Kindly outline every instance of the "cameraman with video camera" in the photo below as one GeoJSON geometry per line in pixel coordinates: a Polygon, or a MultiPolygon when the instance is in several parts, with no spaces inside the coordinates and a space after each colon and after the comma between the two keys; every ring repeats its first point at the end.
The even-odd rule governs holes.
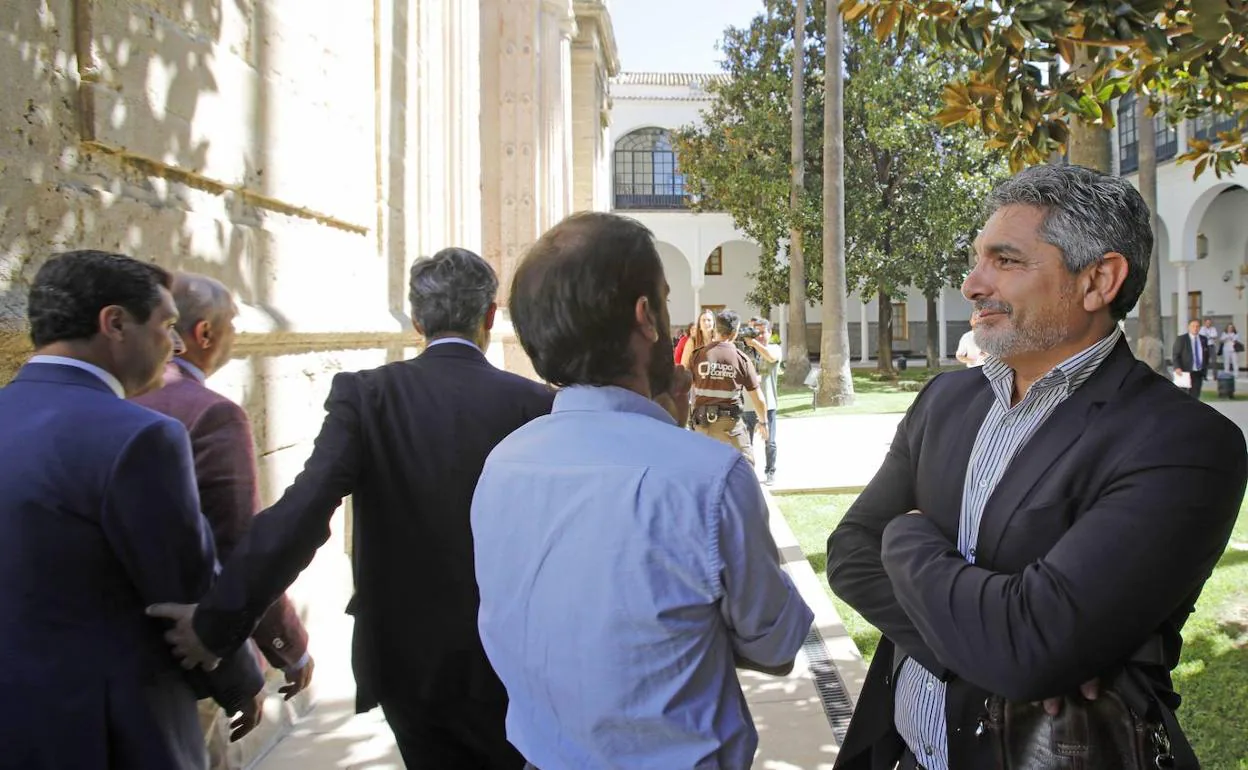
{"type": "Polygon", "coordinates": [[[740,396],[742,390],[750,395],[763,439],[767,439],[767,410],[758,390],[760,382],[755,367],[745,352],[734,344],[738,335],[739,315],[731,310],[718,312],[715,321],[715,338],[712,343],[693,352],[690,363],[693,380],[694,403],[691,418],[695,431],[738,448],[749,463],[754,464],[751,440],[742,415],[740,396]]]}
{"type": "MultiPolygon", "coordinates": [[[[777,392],[779,363],[782,353],[780,345],[770,343],[770,322],[763,318],[753,318],[747,327],[743,327],[740,337],[748,348],[760,379],[760,392],[766,411],[764,440],[765,452],[764,484],[769,486],[774,483],[776,467],[776,426],[777,392]]],[[[751,444],[759,418],[757,414],[746,412],[744,418],[751,444]]]]}

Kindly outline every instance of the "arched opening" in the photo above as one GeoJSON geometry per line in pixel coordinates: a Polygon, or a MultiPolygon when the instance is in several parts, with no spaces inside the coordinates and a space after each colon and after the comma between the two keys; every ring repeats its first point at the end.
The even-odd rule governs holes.
{"type": "Polygon", "coordinates": [[[707,253],[703,260],[703,285],[700,292],[700,304],[704,307],[726,308],[736,311],[745,319],[760,313],[759,307],[747,304],[746,295],[755,287],[755,279],[751,276],[758,270],[761,251],[758,245],[745,240],[731,240],[718,245],[707,253]]]}
{"type": "Polygon", "coordinates": [[[640,128],[624,136],[616,143],[614,153],[614,208],[618,210],[645,210],[684,209],[688,206],[684,177],[680,174],[670,132],[664,128],[640,128]]]}
{"type": "Polygon", "coordinates": [[[673,332],[694,321],[696,313],[693,284],[689,262],[681,251],[672,244],[662,241],[656,241],[656,247],[662,262],[666,279],[669,287],[668,310],[673,332]]]}
{"type": "Polygon", "coordinates": [[[1189,263],[1187,297],[1174,297],[1172,302],[1180,314],[1190,317],[1210,317],[1220,329],[1230,322],[1242,329],[1248,309],[1248,276],[1245,272],[1245,253],[1248,243],[1248,189],[1237,185],[1229,185],[1218,191],[1200,217],[1194,234],[1195,259],[1189,263]]]}

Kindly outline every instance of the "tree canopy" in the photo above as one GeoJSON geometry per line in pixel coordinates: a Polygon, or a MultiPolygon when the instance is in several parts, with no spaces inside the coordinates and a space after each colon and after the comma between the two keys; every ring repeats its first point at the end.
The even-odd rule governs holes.
{"type": "MultiPolygon", "coordinates": [[[[942,85],[966,68],[957,55],[939,51],[917,38],[877,42],[862,22],[846,25],[844,118],[847,272],[851,292],[896,294],[913,285],[928,294],[960,280],[966,265],[966,246],[993,178],[1005,170],[977,132],[964,128],[943,132],[930,118],[940,108],[942,85]]],[[[679,163],[687,181],[697,193],[696,209],[729,211],[739,228],[763,247],[757,283],[749,301],[765,308],[786,301],[787,271],[778,261],[791,219],[788,197],[789,127],[788,92],[794,4],[789,0],[767,0],[766,9],[746,29],[728,29],[722,48],[729,80],[713,87],[716,98],[698,126],[683,128],[677,135],[679,163]]],[[[803,233],[810,298],[822,298],[822,139],[825,32],[818,9],[807,28],[806,141],[806,187],[797,217],[803,233]]]]}
{"type": "Polygon", "coordinates": [[[1064,149],[1069,136],[1069,118],[1111,129],[1115,123],[1110,101],[1128,91],[1150,98],[1153,110],[1164,109],[1171,122],[1211,113],[1238,116],[1235,127],[1208,139],[1189,139],[1189,151],[1179,159],[1195,161],[1195,176],[1211,167],[1219,176],[1248,159],[1244,134],[1248,126],[1248,0],[1089,0],[1007,0],[952,2],[937,0],[842,0],[840,8],[848,21],[867,19],[879,41],[893,38],[904,42],[911,32],[945,50],[959,50],[975,57],[975,68],[947,82],[938,119],[944,125],[966,124],[991,137],[992,145],[1007,151],[1012,169],[1043,161],[1052,153],[1064,149]],[[1089,66],[1070,66],[1087,58],[1089,66]]]}

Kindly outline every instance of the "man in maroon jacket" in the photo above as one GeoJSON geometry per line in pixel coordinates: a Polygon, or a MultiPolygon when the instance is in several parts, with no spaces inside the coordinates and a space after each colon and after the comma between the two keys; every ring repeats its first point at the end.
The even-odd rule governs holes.
{"type": "MultiPolygon", "coordinates": [[[[224,563],[249,527],[254,514],[260,510],[253,437],[249,420],[243,409],[229,399],[207,388],[204,381],[228,362],[234,339],[233,319],[237,311],[229,290],[215,279],[182,272],[175,276],[171,290],[180,315],[176,327],[187,349],[166,368],[162,387],[139,396],[132,400],[184,423],[190,435],[202,510],[214,533],[219,562],[224,563]]],[[[314,664],[307,652],[307,634],[290,600],[283,594],[262,618],[251,637],[270,664],[284,672],[287,683],[281,690],[288,700],[309,685],[314,664]]],[[[225,718],[211,701],[201,703],[201,717],[206,731],[212,768],[231,766],[224,754],[227,748],[225,718]]]]}

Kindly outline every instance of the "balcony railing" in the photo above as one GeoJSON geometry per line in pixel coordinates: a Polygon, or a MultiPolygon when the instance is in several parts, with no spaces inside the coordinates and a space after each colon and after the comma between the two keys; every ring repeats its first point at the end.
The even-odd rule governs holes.
{"type": "Polygon", "coordinates": [[[614,197],[614,208],[618,210],[680,210],[689,208],[688,197],[685,193],[665,194],[642,194],[628,193],[617,191],[614,197]]]}

